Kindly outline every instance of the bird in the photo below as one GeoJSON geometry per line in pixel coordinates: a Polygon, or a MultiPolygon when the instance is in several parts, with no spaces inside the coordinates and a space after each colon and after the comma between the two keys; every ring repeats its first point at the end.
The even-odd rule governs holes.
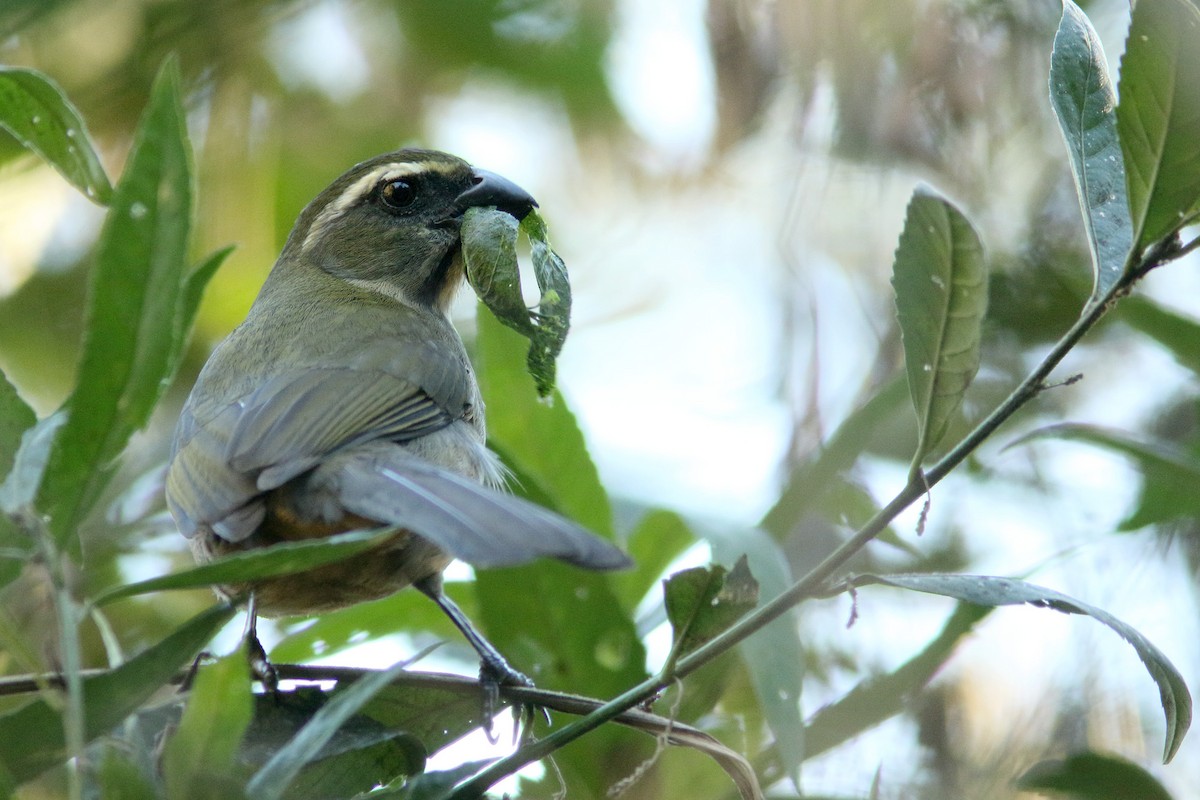
{"type": "Polygon", "coordinates": [[[618,547],[577,524],[506,491],[506,469],[486,444],[485,406],[466,349],[449,316],[449,306],[465,280],[460,230],[467,209],[493,207],[520,220],[538,203],[515,183],[455,156],[433,150],[406,148],[364,160],[336,179],[302,211],[245,319],[212,351],[183,406],[172,441],[165,487],[167,506],[199,563],[284,542],[297,542],[354,530],[393,528],[382,544],[346,560],[293,574],[213,587],[219,595],[248,604],[247,638],[255,674],[273,691],[278,680],[257,635],[256,618],[316,614],[387,596],[412,585],[440,607],[479,655],[481,682],[493,698],[501,685],[533,686],[529,678],[511,666],[443,590],[442,572],[456,557],[476,567],[512,566],[548,556],[592,571],[626,568],[631,561],[618,547]]]}

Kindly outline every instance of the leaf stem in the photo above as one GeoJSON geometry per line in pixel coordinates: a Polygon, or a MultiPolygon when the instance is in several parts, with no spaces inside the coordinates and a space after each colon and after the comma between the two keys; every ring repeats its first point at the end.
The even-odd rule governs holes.
{"type": "Polygon", "coordinates": [[[678,660],[674,673],[663,672],[627,690],[587,716],[521,748],[478,773],[448,796],[450,800],[472,800],[482,796],[492,784],[618,716],[621,712],[651,699],[678,679],[684,677],[735,646],[806,599],[820,595],[827,580],[869,542],[882,532],[902,511],[923,496],[1024,405],[1047,388],[1046,378],[1115,303],[1146,273],[1178,256],[1178,242],[1164,240],[1151,248],[1104,295],[1086,305],[1080,317],[1056,343],[1034,370],[986,417],[965,438],[926,471],[915,470],[904,487],[856,533],[789,588],[699,648],[678,660]]]}

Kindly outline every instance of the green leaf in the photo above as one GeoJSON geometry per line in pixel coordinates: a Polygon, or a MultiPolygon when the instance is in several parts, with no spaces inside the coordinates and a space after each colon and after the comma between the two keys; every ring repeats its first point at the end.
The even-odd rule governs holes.
{"type": "Polygon", "coordinates": [[[501,322],[528,337],[533,337],[534,326],[522,295],[516,246],[518,222],[511,214],[494,208],[472,207],[465,212],[461,229],[462,248],[467,280],[481,301],[501,322]]]}
{"type": "MultiPolygon", "coordinates": [[[[148,698],[171,679],[181,667],[191,661],[217,631],[233,614],[233,606],[222,604],[201,612],[167,637],[115,669],[83,679],[86,728],[86,738],[90,740],[107,732],[142,705],[148,698]]],[[[40,698],[16,710],[0,716],[0,775],[5,771],[18,781],[28,780],[66,759],[66,751],[58,704],[40,698]]]]}
{"type": "Polygon", "coordinates": [[[952,656],[958,645],[992,609],[969,603],[960,603],[937,636],[917,654],[891,672],[866,679],[840,699],[818,710],[809,720],[805,734],[806,757],[812,758],[833,748],[903,711],[918,692],[930,682],[952,656]]]}
{"type": "Polygon", "coordinates": [[[319,709],[290,742],[281,749],[262,767],[246,785],[247,795],[264,800],[275,800],[284,796],[288,787],[304,767],[321,753],[322,748],[346,721],[352,717],[378,693],[403,672],[406,664],[402,662],[389,669],[360,678],[319,709]]]}
{"type": "MultiPolygon", "coordinates": [[[[300,662],[310,660],[315,656],[326,656],[390,634],[429,631],[449,641],[458,641],[460,635],[444,613],[426,597],[417,591],[402,591],[385,598],[322,614],[316,617],[298,621],[286,636],[272,647],[271,657],[282,662],[300,662]]],[[[447,594],[471,617],[474,598],[470,586],[459,582],[452,582],[443,587],[447,594]]]]}
{"type": "Polygon", "coordinates": [[[0,488],[0,512],[14,514],[31,511],[58,433],[66,422],[66,415],[60,411],[39,421],[23,433],[9,473],[0,488]]]}
{"type": "Polygon", "coordinates": [[[471,208],[465,213],[461,229],[462,247],[468,281],[482,302],[503,323],[529,339],[525,368],[533,378],[539,397],[548,397],[554,389],[557,358],[568,334],[571,303],[571,291],[564,261],[550,248],[545,222],[534,209],[520,223],[508,213],[492,208],[471,208]],[[530,311],[523,299],[516,248],[518,227],[529,238],[535,277],[541,293],[536,311],[530,311]]]}
{"type": "Polygon", "coordinates": [[[935,594],[985,606],[1029,604],[1066,613],[1090,616],[1113,630],[1134,648],[1159,690],[1167,726],[1163,760],[1168,763],[1176,753],[1191,722],[1191,696],[1181,675],[1163,653],[1135,629],[1105,611],[1053,590],[1013,579],[991,576],[931,573],[927,574],[877,576],[864,574],[855,580],[856,585],[877,583],[927,593],[935,594]]]}
{"type": "Polygon", "coordinates": [[[9,382],[4,374],[0,371],[0,476],[7,476],[13,465],[23,434],[37,422],[36,414],[21,398],[13,385],[9,382]]]}
{"type": "MultiPolygon", "coordinates": [[[[800,703],[806,664],[795,613],[790,611],[769,624],[739,645],[738,649],[772,734],[786,774],[799,786],[801,764],[806,758],[805,736],[800,703]]],[[[783,593],[793,583],[788,564],[788,558],[776,541],[760,529],[741,530],[733,535],[705,534],[712,546],[714,558],[728,562],[738,552],[743,552],[754,575],[760,583],[762,600],[768,601],[783,593]]]]}
{"type": "Polygon", "coordinates": [[[918,444],[911,467],[915,476],[925,455],[935,447],[944,434],[978,368],[980,357],[981,327],[987,304],[987,282],[981,242],[968,221],[954,206],[925,187],[919,187],[912,198],[894,260],[893,277],[896,304],[903,340],[909,387],[918,420],[918,444]]]}
{"type": "Polygon", "coordinates": [[[1124,157],[1135,248],[1138,252],[1176,232],[1188,217],[1200,210],[1200,76],[1200,10],[1189,0],[1157,0],[1134,4],[1130,29],[1120,70],[1120,100],[1117,110],[1118,129],[1124,157]]]}
{"type": "Polygon", "coordinates": [[[81,116],[59,87],[45,75],[34,70],[14,67],[0,67],[0,125],[13,134],[23,146],[37,153],[88,197],[100,204],[108,204],[112,194],[112,187],[96,153],[81,116]]]}
{"type": "Polygon", "coordinates": [[[550,403],[541,402],[527,379],[521,357],[522,343],[518,335],[500,325],[489,314],[479,314],[475,364],[478,378],[487,407],[489,441],[521,476],[530,478],[546,495],[546,499],[554,508],[600,535],[612,537],[613,525],[609,501],[575,418],[562,396],[555,393],[550,403]]]}
{"type": "Polygon", "coordinates": [[[1200,462],[1192,455],[1167,442],[1145,439],[1124,431],[1083,424],[1066,423],[1043,427],[1021,437],[1007,446],[1012,447],[1037,438],[1053,438],[1083,441],[1102,447],[1132,459],[1142,474],[1142,493],[1137,507],[1120,525],[1121,530],[1130,531],[1153,524],[1184,518],[1194,518],[1200,514],[1200,498],[1195,490],[1200,483],[1200,462]]]}
{"type": "MultiPolygon", "coordinates": [[[[401,775],[411,775],[422,770],[427,756],[424,745],[401,727],[381,723],[367,714],[365,708],[344,722],[303,767],[286,792],[289,798],[336,798],[356,796],[401,775]]],[[[278,692],[275,696],[255,695],[254,719],[244,737],[240,755],[242,764],[253,769],[263,766],[303,730],[320,710],[339,694],[354,679],[338,677],[338,689],[326,690],[310,685],[278,692]]],[[[448,721],[453,712],[444,706],[426,706],[426,722],[440,725],[439,731],[451,727],[448,721]]],[[[395,686],[388,686],[368,705],[373,705],[395,686]]],[[[474,707],[480,707],[476,694],[474,707]]]]}
{"type": "Polygon", "coordinates": [[[187,570],[134,583],[117,586],[100,593],[93,602],[98,606],[106,605],[116,600],[157,591],[203,588],[216,584],[237,584],[279,575],[296,573],[341,560],[376,546],[396,534],[393,529],[356,531],[326,537],[277,544],[227,556],[187,570]]]}
{"type": "Polygon", "coordinates": [[[1100,300],[1123,276],[1132,245],[1132,223],[1129,216],[1124,162],[1117,130],[1116,97],[1107,69],[1107,64],[1100,40],[1083,11],[1071,0],[1063,0],[1063,14],[1054,42],[1050,73],[1050,96],[1069,155],[1092,258],[1094,279],[1091,303],[1100,300]]]}
{"type": "Polygon", "coordinates": [[[1145,296],[1138,294],[1123,298],[1116,308],[1116,315],[1124,322],[1143,334],[1152,338],[1168,350],[1178,363],[1195,373],[1200,374],[1200,321],[1163,307],[1145,296]]]}
{"type": "Polygon", "coordinates": [[[824,496],[844,482],[841,476],[853,467],[861,455],[866,452],[875,439],[879,430],[896,418],[905,399],[905,384],[898,378],[885,385],[869,400],[847,417],[813,458],[796,466],[789,476],[779,499],[762,521],[762,526],[778,541],[788,540],[808,516],[822,510],[824,496]]]}
{"type": "Polygon", "coordinates": [[[183,288],[178,297],[178,306],[172,333],[172,347],[168,360],[166,375],[173,376],[177,369],[200,306],[204,290],[216,272],[235,248],[231,245],[216,251],[208,256],[187,275],[183,288]]]}
{"type": "Polygon", "coordinates": [[[628,537],[625,547],[635,565],[632,569],[612,575],[613,583],[627,608],[635,608],[658,583],[672,562],[687,548],[697,542],[697,538],[684,520],[676,513],[663,510],[653,510],[642,519],[628,537]]]}
{"type": "Polygon", "coordinates": [[[731,571],[718,564],[682,570],[664,581],[664,599],[667,615],[673,630],[674,645],[665,671],[673,670],[674,661],[714,638],[755,607],[758,603],[759,585],[750,572],[747,557],[742,554],[731,571]]]}
{"type": "Polygon", "coordinates": [[[463,763],[451,769],[424,773],[414,778],[398,789],[384,791],[377,794],[372,794],[372,798],[385,798],[389,800],[446,800],[455,786],[478,773],[494,761],[490,759],[463,763]]]}
{"type": "Polygon", "coordinates": [[[1084,752],[1061,759],[1048,760],[1038,763],[1017,779],[1016,786],[1023,791],[1052,794],[1078,800],[1172,800],[1166,789],[1148,772],[1136,764],[1114,756],[1091,752],[1084,752]]]}
{"type": "Polygon", "coordinates": [[[185,260],[192,201],[192,167],[180,99],[179,72],[175,60],[169,60],[160,72],[100,236],[95,264],[91,275],[87,330],[74,391],[65,405],[69,418],[55,444],[40,495],[39,509],[50,515],[56,538],[65,542],[100,495],[112,472],[113,462],[134,432],[144,425],[169,380],[180,344],[178,315],[189,284],[185,260]]]}
{"type": "Polygon", "coordinates": [[[100,762],[94,779],[99,789],[98,796],[106,800],[158,800],[159,794],[147,777],[133,762],[133,757],[111,743],[106,743],[102,760],[100,762]]]}
{"type": "Polygon", "coordinates": [[[177,728],[166,745],[162,764],[168,799],[224,798],[235,796],[237,755],[245,731],[252,719],[253,708],[247,652],[241,648],[199,669],[191,689],[186,709],[177,728]]]}
{"type": "Polygon", "coordinates": [[[567,269],[562,259],[551,249],[545,223],[537,210],[533,209],[521,221],[520,228],[529,237],[534,274],[541,293],[535,317],[537,334],[532,338],[527,360],[527,366],[536,383],[539,396],[547,397],[555,386],[556,360],[568,336],[572,298],[567,269]]]}

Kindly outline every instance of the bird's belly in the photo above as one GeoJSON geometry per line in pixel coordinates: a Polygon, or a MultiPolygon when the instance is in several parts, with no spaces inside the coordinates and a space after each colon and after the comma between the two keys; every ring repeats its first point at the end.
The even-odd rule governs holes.
{"type": "MultiPolygon", "coordinates": [[[[242,597],[253,590],[258,614],[265,617],[317,614],[388,596],[419,580],[440,573],[452,559],[431,543],[406,531],[399,531],[382,544],[344,560],[298,573],[261,579],[253,582],[215,586],[217,593],[229,599],[242,597]]],[[[205,530],[192,539],[192,549],[197,561],[203,563],[218,557],[255,549],[270,543],[260,540],[265,530],[245,542],[232,544],[205,530]]],[[[328,535],[353,529],[355,525],[347,524],[325,534],[308,531],[311,535],[328,535]]],[[[293,529],[290,540],[298,539],[293,529]]]]}

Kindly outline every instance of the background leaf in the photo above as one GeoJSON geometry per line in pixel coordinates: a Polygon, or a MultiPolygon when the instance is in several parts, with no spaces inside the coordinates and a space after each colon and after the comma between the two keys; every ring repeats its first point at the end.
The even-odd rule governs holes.
{"type": "Polygon", "coordinates": [[[1029,769],[1016,782],[1018,787],[1023,790],[1065,797],[1075,800],[1172,800],[1171,796],[1157,779],[1136,764],[1114,756],[1091,752],[1074,754],[1066,758],[1040,762],[1029,769]]]}
{"type": "MultiPolygon", "coordinates": [[[[89,740],[106,732],[137,709],[197,654],[216,632],[233,615],[233,607],[223,604],[212,607],[193,618],[163,640],[111,671],[83,678],[86,727],[86,735],[89,740]]],[[[62,761],[66,756],[62,725],[57,708],[59,704],[39,699],[0,717],[0,768],[19,781],[28,780],[62,761]]]]}
{"type": "Polygon", "coordinates": [[[1141,475],[1142,488],[1137,507],[1120,523],[1119,530],[1130,531],[1154,524],[1182,518],[1194,518],[1200,514],[1200,500],[1195,489],[1200,483],[1200,459],[1168,442],[1158,441],[1117,430],[1085,424],[1064,423],[1040,428],[1014,441],[1010,447],[1038,438],[1053,438],[1082,441],[1099,446],[1127,457],[1134,461],[1141,475]]]}
{"type": "Polygon", "coordinates": [[[65,407],[68,419],[56,442],[41,490],[39,507],[51,516],[54,533],[64,541],[96,500],[111,474],[113,461],[133,433],[146,423],[168,380],[180,343],[178,314],[187,283],[185,259],[192,202],[190,151],[181,106],[178,67],[170,60],[160,72],[102,232],[91,277],[87,333],[74,390],[65,407]]]}
{"type": "Polygon", "coordinates": [[[979,366],[981,327],[987,304],[987,283],[981,243],[969,222],[952,204],[925,187],[918,187],[909,204],[905,224],[895,256],[892,281],[903,340],[909,387],[918,420],[918,445],[911,467],[916,472],[922,460],[943,436],[979,366]]]}
{"type": "Polygon", "coordinates": [[[36,70],[13,67],[0,67],[0,126],[11,132],[24,146],[40,155],[89,198],[100,204],[108,204],[112,194],[112,187],[96,153],[81,116],[59,87],[46,76],[36,70]]]}
{"type": "Polygon", "coordinates": [[[253,704],[247,655],[244,643],[242,647],[198,670],[189,693],[187,705],[177,729],[166,744],[162,764],[168,799],[228,798],[240,795],[240,781],[235,782],[236,758],[244,733],[252,718],[253,704]]]}
{"type": "Polygon", "coordinates": [[[1189,0],[1161,0],[1134,4],[1131,25],[1120,71],[1120,102],[1117,109],[1118,128],[1124,156],[1135,245],[1139,251],[1178,230],[1184,218],[1200,209],[1200,114],[1200,28],[1200,10],[1189,0]]]}
{"type": "Polygon", "coordinates": [[[23,433],[37,422],[36,414],[21,398],[13,385],[9,383],[3,372],[0,372],[0,478],[7,475],[13,464],[23,433]]]}
{"type": "Polygon", "coordinates": [[[355,714],[405,669],[406,664],[401,662],[389,669],[364,676],[339,693],[318,711],[287,745],[279,749],[246,785],[247,794],[252,797],[270,800],[285,796],[289,786],[305,765],[315,758],[342,725],[355,714]]]}
{"type": "Polygon", "coordinates": [[[1129,214],[1124,163],[1117,131],[1116,95],[1107,71],[1107,63],[1101,42],[1087,17],[1072,0],[1063,0],[1063,14],[1055,37],[1050,70],[1050,97],[1068,152],[1092,257],[1094,282],[1091,301],[1095,302],[1107,294],[1122,276],[1132,245],[1132,225],[1129,214]]]}
{"type": "Polygon", "coordinates": [[[958,645],[992,609],[971,603],[960,603],[938,634],[922,650],[890,673],[867,678],[838,700],[816,711],[807,723],[805,734],[806,755],[811,758],[825,752],[903,711],[911,702],[916,694],[930,682],[952,656],[958,645]]]}
{"type": "Polygon", "coordinates": [[[954,598],[971,603],[988,606],[1027,604],[1050,608],[1065,613],[1091,616],[1114,631],[1133,647],[1158,687],[1167,727],[1163,761],[1168,763],[1174,755],[1190,725],[1192,713],[1191,697],[1183,678],[1163,653],[1135,629],[1105,611],[1053,590],[1013,579],[990,576],[952,574],[927,574],[923,575],[860,576],[854,581],[859,585],[877,583],[954,598]]]}

